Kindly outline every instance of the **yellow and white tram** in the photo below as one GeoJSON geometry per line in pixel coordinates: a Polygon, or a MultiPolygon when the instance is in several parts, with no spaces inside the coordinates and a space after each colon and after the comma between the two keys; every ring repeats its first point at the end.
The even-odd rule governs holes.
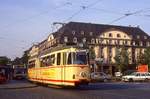
{"type": "Polygon", "coordinates": [[[28,77],[29,80],[31,81],[43,83],[47,84],[51,84],[69,86],[76,86],[82,84],[88,84],[90,80],[90,68],[88,58],[88,50],[82,48],[70,46],[65,46],[67,47],[57,47],[51,50],[45,54],[39,56],[33,60],[29,60],[28,77]]]}

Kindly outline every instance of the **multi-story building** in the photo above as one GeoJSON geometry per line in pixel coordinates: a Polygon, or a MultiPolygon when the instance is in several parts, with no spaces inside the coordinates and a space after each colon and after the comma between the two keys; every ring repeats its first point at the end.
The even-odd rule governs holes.
{"type": "Polygon", "coordinates": [[[119,49],[123,47],[126,47],[127,51],[131,54],[129,54],[130,60],[130,64],[135,64],[137,60],[137,58],[141,52],[143,53],[145,49],[145,48],[150,47],[150,36],[138,27],[124,26],[119,26],[100,24],[85,23],[75,22],[69,22],[61,27],[59,30],[54,33],[51,33],[46,40],[42,41],[38,46],[39,51],[39,55],[46,53],[53,47],[55,46],[59,46],[61,44],[69,43],[82,44],[94,49],[95,50],[95,54],[97,59],[102,59],[103,61],[103,70],[111,70],[111,72],[113,72],[115,68],[115,66],[113,63],[115,62],[114,58],[116,54],[116,49],[119,49]]]}

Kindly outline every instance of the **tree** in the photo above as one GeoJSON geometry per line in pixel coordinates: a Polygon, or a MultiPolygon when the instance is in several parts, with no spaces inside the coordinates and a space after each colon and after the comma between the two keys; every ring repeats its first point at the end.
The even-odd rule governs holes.
{"type": "Polygon", "coordinates": [[[89,55],[90,59],[95,59],[95,53],[94,48],[90,48],[89,51],[89,55]]]}
{"type": "Polygon", "coordinates": [[[21,58],[17,57],[13,60],[12,64],[13,62],[13,65],[21,65],[22,63],[21,58]]]}
{"type": "Polygon", "coordinates": [[[150,47],[146,48],[146,50],[144,51],[144,55],[143,58],[144,56],[143,63],[148,65],[150,70],[150,47]]]}
{"type": "Polygon", "coordinates": [[[8,57],[4,56],[3,56],[1,57],[0,58],[0,65],[3,65],[4,66],[10,63],[10,59],[8,57]]]}
{"type": "Polygon", "coordinates": [[[22,57],[21,58],[23,64],[27,64],[28,62],[28,57],[29,59],[28,55],[28,51],[24,51],[24,53],[22,57]]]}
{"type": "Polygon", "coordinates": [[[140,52],[137,56],[137,60],[136,63],[137,65],[144,64],[145,64],[144,59],[145,61],[144,56],[144,52],[143,54],[141,49],[140,52]]]}
{"type": "Polygon", "coordinates": [[[114,57],[116,66],[119,71],[120,72],[122,72],[125,68],[126,70],[126,68],[129,64],[129,59],[130,61],[129,56],[129,54],[126,48],[124,46],[121,50],[121,52],[117,47],[116,52],[116,56],[114,57]]]}
{"type": "Polygon", "coordinates": [[[28,51],[24,51],[24,53],[21,58],[17,57],[14,59],[12,63],[14,64],[12,65],[24,65],[25,63],[25,66],[28,62],[28,51]]]}

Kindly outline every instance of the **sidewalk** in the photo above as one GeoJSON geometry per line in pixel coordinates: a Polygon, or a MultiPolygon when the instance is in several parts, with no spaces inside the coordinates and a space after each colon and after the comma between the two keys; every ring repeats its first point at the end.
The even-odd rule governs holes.
{"type": "Polygon", "coordinates": [[[0,84],[0,89],[17,89],[30,88],[37,87],[37,85],[31,83],[25,80],[13,80],[11,81],[10,81],[4,84],[0,84]]]}

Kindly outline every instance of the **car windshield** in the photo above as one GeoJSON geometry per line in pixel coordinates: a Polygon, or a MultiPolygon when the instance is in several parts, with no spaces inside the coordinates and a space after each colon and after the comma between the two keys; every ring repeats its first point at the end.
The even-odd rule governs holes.
{"type": "Polygon", "coordinates": [[[136,73],[134,72],[129,75],[136,75],[136,73]]]}

